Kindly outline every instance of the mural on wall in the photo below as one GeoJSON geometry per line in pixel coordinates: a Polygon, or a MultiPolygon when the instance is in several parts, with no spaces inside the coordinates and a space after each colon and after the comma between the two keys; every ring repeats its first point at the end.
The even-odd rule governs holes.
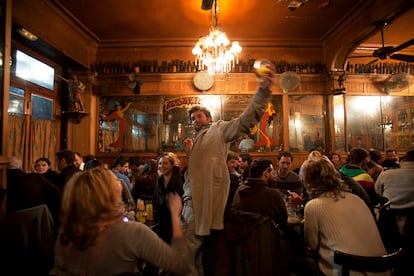
{"type": "Polygon", "coordinates": [[[112,152],[156,152],[158,148],[160,121],[160,111],[159,109],[161,98],[157,96],[144,96],[140,97],[126,97],[122,98],[116,97],[100,97],[100,107],[98,137],[98,151],[107,153],[112,152]]]}
{"type": "Polygon", "coordinates": [[[126,125],[125,113],[127,109],[131,106],[132,102],[128,102],[124,107],[119,103],[115,103],[115,110],[112,110],[108,115],[104,116],[102,120],[105,121],[110,121],[117,120],[118,122],[118,137],[116,141],[109,144],[109,147],[118,148],[123,148],[125,143],[124,142],[124,137],[126,125]]]}
{"type": "MultiPolygon", "coordinates": [[[[257,141],[254,145],[254,147],[263,147],[267,150],[270,150],[272,146],[275,146],[276,144],[275,140],[271,137],[273,137],[273,133],[270,132],[268,128],[271,126],[275,116],[277,115],[277,112],[274,106],[271,102],[269,102],[265,111],[265,112],[260,121],[258,130],[260,134],[260,140],[257,141]]],[[[254,133],[254,129],[252,132],[254,133]]]]}

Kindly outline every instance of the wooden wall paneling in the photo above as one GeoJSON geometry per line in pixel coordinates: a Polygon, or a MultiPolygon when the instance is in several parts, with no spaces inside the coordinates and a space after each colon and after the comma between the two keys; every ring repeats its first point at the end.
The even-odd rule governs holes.
{"type": "MultiPolygon", "coordinates": [[[[117,42],[116,45],[104,41],[100,43],[96,55],[96,61],[103,62],[118,60],[122,62],[129,62],[132,64],[135,62],[145,60],[155,60],[160,64],[164,61],[171,61],[177,59],[194,61],[194,56],[192,50],[198,38],[194,37],[194,44],[176,47],[174,44],[176,41],[167,42],[163,47],[145,47],[145,42],[141,42],[141,45],[130,43],[117,42]]],[[[304,62],[319,61],[323,61],[323,50],[321,44],[301,47],[291,47],[287,46],[281,47],[276,47],[273,45],[260,45],[257,43],[254,45],[248,45],[247,42],[239,41],[243,49],[239,56],[240,62],[247,62],[251,59],[267,59],[275,61],[279,61],[284,60],[299,63],[304,62]]]]}
{"type": "Polygon", "coordinates": [[[23,0],[13,1],[13,21],[32,32],[45,42],[59,50],[69,57],[78,62],[87,68],[95,61],[97,46],[97,40],[84,26],[80,24],[78,20],[74,20],[68,12],[60,5],[58,1],[23,0]]]}
{"type": "MultiPolygon", "coordinates": [[[[139,95],[189,95],[202,93],[213,94],[254,94],[258,87],[258,81],[253,73],[231,73],[223,75],[216,75],[214,85],[209,91],[203,92],[196,90],[192,84],[192,80],[195,73],[143,73],[139,75],[144,80],[139,95]]],[[[128,74],[110,75],[103,75],[98,76],[97,81],[93,88],[93,93],[99,96],[133,96],[134,94],[132,90],[128,88],[127,84],[128,80],[128,74]]],[[[288,93],[327,94],[326,75],[321,75],[301,74],[300,89],[288,93]]],[[[274,94],[284,94],[279,86],[279,81],[280,75],[277,75],[272,90],[274,94]]]]}
{"type": "Polygon", "coordinates": [[[287,95],[286,93],[282,95],[282,101],[283,111],[282,109],[283,115],[283,132],[284,130],[283,137],[283,143],[282,150],[289,150],[289,119],[288,121],[289,115],[289,102],[288,93],[287,95]]]}
{"type": "Polygon", "coordinates": [[[97,105],[97,96],[92,93],[93,88],[91,82],[82,94],[84,102],[85,113],[88,114],[80,119],[78,118],[68,118],[68,128],[67,145],[68,149],[70,149],[80,153],[84,156],[91,154],[95,154],[95,152],[97,141],[97,118],[98,114],[97,105]]]}

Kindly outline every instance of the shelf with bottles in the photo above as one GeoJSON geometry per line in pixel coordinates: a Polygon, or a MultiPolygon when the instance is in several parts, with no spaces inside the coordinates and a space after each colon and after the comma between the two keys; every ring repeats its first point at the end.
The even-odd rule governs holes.
{"type": "MultiPolygon", "coordinates": [[[[158,62],[157,60],[143,60],[132,62],[111,61],[107,62],[97,62],[90,67],[91,71],[96,72],[101,75],[104,74],[126,74],[135,72],[138,73],[182,73],[197,72],[198,68],[195,62],[190,60],[181,60],[177,59],[175,60],[158,62]]],[[[276,73],[282,73],[287,71],[291,71],[302,74],[323,74],[327,73],[327,66],[317,61],[313,61],[301,63],[293,63],[285,61],[272,61],[275,66],[276,73]]],[[[253,66],[256,59],[250,59],[247,61],[240,61],[236,64],[235,64],[230,73],[249,73],[254,72],[253,66]]]]}
{"type": "Polygon", "coordinates": [[[414,74],[414,63],[408,62],[377,62],[370,64],[356,64],[348,63],[346,71],[352,74],[392,74],[403,73],[414,74]]]}

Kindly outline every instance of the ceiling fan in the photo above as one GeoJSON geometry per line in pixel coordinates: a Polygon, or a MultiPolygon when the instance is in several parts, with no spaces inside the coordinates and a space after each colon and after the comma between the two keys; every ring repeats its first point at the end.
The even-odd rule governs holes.
{"type": "Polygon", "coordinates": [[[391,46],[385,46],[384,39],[384,28],[390,23],[386,22],[381,22],[376,24],[380,29],[381,33],[382,47],[377,49],[370,55],[363,55],[351,56],[348,58],[363,58],[372,57],[376,58],[368,63],[366,66],[368,66],[375,62],[379,60],[383,60],[388,58],[391,59],[406,62],[414,62],[414,55],[400,54],[396,53],[414,44],[414,39],[409,40],[395,47],[391,46]]]}

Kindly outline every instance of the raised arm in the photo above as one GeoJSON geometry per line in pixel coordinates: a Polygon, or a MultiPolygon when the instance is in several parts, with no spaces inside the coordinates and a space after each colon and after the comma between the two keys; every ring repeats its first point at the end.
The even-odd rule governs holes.
{"type": "Polygon", "coordinates": [[[182,238],[183,234],[182,230],[180,226],[179,218],[181,214],[182,207],[182,203],[181,198],[178,194],[174,193],[169,193],[167,196],[167,204],[170,210],[171,215],[173,238],[182,238]]]}

